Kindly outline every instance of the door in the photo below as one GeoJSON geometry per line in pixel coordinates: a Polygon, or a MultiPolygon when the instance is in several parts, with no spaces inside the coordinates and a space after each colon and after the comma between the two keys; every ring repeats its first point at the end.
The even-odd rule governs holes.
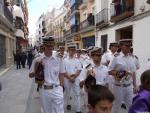
{"type": "Polygon", "coordinates": [[[6,55],[5,42],[5,37],[2,35],[0,35],[0,67],[4,65],[6,62],[6,55]]]}
{"type": "Polygon", "coordinates": [[[102,35],[101,38],[101,47],[103,48],[103,52],[106,52],[107,50],[107,42],[108,38],[107,40],[108,36],[106,35],[102,35]]]}

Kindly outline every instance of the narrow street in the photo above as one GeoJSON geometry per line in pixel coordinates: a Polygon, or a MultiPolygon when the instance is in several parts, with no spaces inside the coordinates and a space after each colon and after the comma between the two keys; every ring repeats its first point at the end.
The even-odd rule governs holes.
{"type": "MultiPolygon", "coordinates": [[[[39,94],[36,91],[36,85],[34,82],[34,80],[31,80],[28,76],[29,71],[26,67],[26,69],[15,70],[17,69],[14,67],[0,77],[0,81],[2,85],[2,89],[0,92],[0,113],[42,113],[42,111],[41,107],[39,94]]],[[[65,108],[65,113],[75,113],[75,107],[74,98],[73,96],[71,103],[72,101],[72,109],[71,111],[67,111],[65,108]]],[[[85,109],[83,103],[83,99],[81,96],[82,112],[85,113],[85,109]]],[[[126,113],[125,111],[121,111],[120,113],[126,113]]],[[[65,103],[65,107],[66,109],[66,105],[65,103]]]]}
{"type": "Polygon", "coordinates": [[[29,71],[28,69],[24,69],[16,70],[16,68],[14,67],[0,77],[0,81],[2,85],[2,89],[0,92],[0,112],[3,113],[40,113],[40,109],[39,98],[38,94],[36,92],[36,88],[34,82],[30,79],[29,79],[28,75],[29,71]]]}

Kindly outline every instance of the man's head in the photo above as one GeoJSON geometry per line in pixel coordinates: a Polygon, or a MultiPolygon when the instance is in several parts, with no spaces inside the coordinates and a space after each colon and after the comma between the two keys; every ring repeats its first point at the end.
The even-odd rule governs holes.
{"type": "Polygon", "coordinates": [[[109,90],[109,89],[104,86],[98,85],[94,85],[96,86],[92,86],[90,90],[88,90],[88,105],[90,113],[111,113],[112,109],[113,102],[114,100],[114,96],[109,90]]]}
{"type": "Polygon", "coordinates": [[[41,43],[39,50],[40,53],[43,53],[44,49],[43,43],[42,45],[41,43]]]}
{"type": "Polygon", "coordinates": [[[55,42],[53,37],[45,37],[47,38],[43,38],[43,39],[44,52],[47,54],[52,54],[53,48],[54,50],[55,42]]]}
{"type": "Polygon", "coordinates": [[[82,52],[80,49],[78,49],[76,50],[77,56],[77,57],[81,57],[80,56],[82,52]]]}
{"type": "Polygon", "coordinates": [[[99,63],[101,60],[102,53],[102,49],[98,47],[94,47],[90,52],[90,55],[94,63],[97,62],[99,63]]]}
{"type": "Polygon", "coordinates": [[[82,54],[85,55],[87,51],[85,50],[87,49],[81,49],[82,54]]]}
{"type": "Polygon", "coordinates": [[[88,75],[86,79],[85,80],[85,87],[87,91],[93,86],[96,85],[96,81],[95,77],[91,76],[93,75],[88,75]]]}
{"type": "Polygon", "coordinates": [[[76,46],[74,45],[70,45],[69,47],[68,45],[68,50],[69,56],[73,57],[76,52],[76,46]]]}
{"type": "Polygon", "coordinates": [[[112,42],[114,43],[110,43],[109,48],[113,53],[117,52],[118,48],[118,43],[116,42],[112,42]]]}
{"type": "Polygon", "coordinates": [[[59,52],[62,54],[64,54],[65,48],[65,46],[59,46],[59,52]]]}
{"type": "Polygon", "coordinates": [[[150,90],[150,69],[148,70],[147,70],[144,72],[142,74],[140,80],[141,78],[141,88],[145,89],[150,90]]]}
{"type": "Polygon", "coordinates": [[[121,49],[122,52],[126,54],[129,53],[130,53],[130,52],[132,45],[132,40],[130,39],[124,39],[119,41],[121,49]]]}

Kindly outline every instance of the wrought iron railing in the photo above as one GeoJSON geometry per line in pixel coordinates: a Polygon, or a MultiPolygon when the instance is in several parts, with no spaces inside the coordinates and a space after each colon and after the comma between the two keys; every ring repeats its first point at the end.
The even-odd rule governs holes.
{"type": "Polygon", "coordinates": [[[103,23],[107,23],[109,19],[108,18],[108,9],[106,8],[100,11],[100,12],[96,14],[96,25],[99,24],[103,23]]]}
{"type": "Polygon", "coordinates": [[[11,24],[13,24],[13,15],[11,11],[10,11],[6,5],[4,5],[4,15],[11,24]]]}
{"type": "Polygon", "coordinates": [[[126,12],[134,11],[134,0],[124,0],[124,2],[116,3],[118,2],[111,3],[111,9],[110,7],[111,11],[111,16],[118,16],[126,12]]]}

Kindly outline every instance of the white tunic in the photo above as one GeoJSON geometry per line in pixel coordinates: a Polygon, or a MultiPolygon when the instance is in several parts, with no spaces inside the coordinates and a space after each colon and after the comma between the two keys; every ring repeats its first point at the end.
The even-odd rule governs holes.
{"type": "Polygon", "coordinates": [[[60,73],[65,73],[65,70],[63,60],[59,58],[54,55],[50,56],[52,57],[48,57],[44,55],[42,56],[37,60],[41,60],[44,67],[44,84],[47,85],[60,85],[59,76],[60,73]]]}
{"type": "Polygon", "coordinates": [[[98,66],[98,67],[94,65],[93,67],[94,73],[95,71],[96,84],[102,85],[106,86],[104,85],[108,84],[108,76],[109,78],[108,71],[109,71],[107,66],[103,65],[98,66]]]}
{"type": "Polygon", "coordinates": [[[65,69],[66,71],[69,75],[74,74],[78,71],[76,70],[81,70],[82,69],[80,61],[76,58],[71,58],[67,57],[69,58],[64,59],[64,63],[65,69]]]}
{"type": "MultiPolygon", "coordinates": [[[[110,70],[125,71],[127,71],[132,74],[135,72],[136,72],[137,66],[136,68],[135,59],[130,55],[125,56],[121,51],[120,55],[119,55],[115,57],[114,58],[112,62],[112,63],[109,68],[110,68],[110,70]]],[[[131,75],[127,75],[129,76],[123,81],[122,82],[122,83],[127,84],[131,83],[132,81],[131,75]]],[[[121,83],[119,81],[115,81],[117,83],[121,83]]]]}

